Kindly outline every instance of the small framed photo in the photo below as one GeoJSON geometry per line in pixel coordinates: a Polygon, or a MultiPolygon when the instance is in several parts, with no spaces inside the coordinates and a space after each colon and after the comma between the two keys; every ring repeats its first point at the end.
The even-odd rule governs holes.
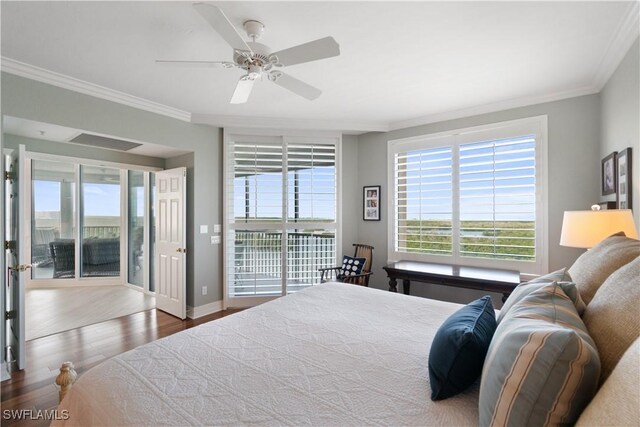
{"type": "Polygon", "coordinates": [[[617,209],[632,209],[632,179],[631,161],[632,157],[631,152],[632,149],[629,147],[617,154],[616,159],[616,166],[617,176],[616,180],[617,190],[617,209]]]}
{"type": "Polygon", "coordinates": [[[363,220],[368,221],[380,221],[380,196],[381,186],[364,186],[363,189],[363,220]]]}
{"type": "Polygon", "coordinates": [[[616,184],[616,179],[617,175],[616,170],[616,156],[617,152],[614,152],[602,159],[601,179],[602,195],[606,195],[615,194],[617,189],[616,184]]]}

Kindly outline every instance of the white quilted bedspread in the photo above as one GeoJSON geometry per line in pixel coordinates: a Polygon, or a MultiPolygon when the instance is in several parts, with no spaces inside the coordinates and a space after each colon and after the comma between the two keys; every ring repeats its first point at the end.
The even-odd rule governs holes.
{"type": "Polygon", "coordinates": [[[397,294],[351,285],[329,283],[318,286],[147,344],[108,360],[81,376],[59,408],[70,410],[70,420],[53,425],[286,425],[352,426],[371,425],[475,425],[478,421],[477,399],[478,385],[458,396],[439,402],[431,402],[427,365],[430,345],[438,326],[460,305],[397,294]]]}

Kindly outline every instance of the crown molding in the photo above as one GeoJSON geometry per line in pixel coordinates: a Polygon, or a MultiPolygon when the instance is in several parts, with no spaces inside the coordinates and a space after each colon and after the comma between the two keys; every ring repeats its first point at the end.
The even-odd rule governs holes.
{"type": "Polygon", "coordinates": [[[517,98],[509,100],[495,102],[469,108],[422,116],[406,120],[391,122],[388,127],[390,131],[451,120],[469,117],[539,104],[591,94],[598,93],[599,89],[593,85],[581,88],[544,95],[540,95],[517,98]]]}
{"type": "Polygon", "coordinates": [[[633,1],[629,6],[625,15],[611,39],[608,46],[595,71],[593,81],[594,86],[601,90],[615,71],[626,54],[629,50],[640,33],[640,1],[633,1]]]}
{"type": "Polygon", "coordinates": [[[325,130],[340,131],[346,134],[352,134],[356,135],[368,132],[385,132],[389,130],[389,125],[385,122],[367,121],[351,121],[308,119],[265,117],[221,115],[198,114],[191,114],[191,122],[197,124],[203,124],[225,128],[250,128],[273,129],[306,130],[316,130],[320,131],[325,130]]]}
{"type": "Polygon", "coordinates": [[[191,122],[191,114],[188,112],[105,87],[48,70],[18,61],[2,56],[0,69],[5,72],[87,95],[169,117],[188,122],[191,122]]]}

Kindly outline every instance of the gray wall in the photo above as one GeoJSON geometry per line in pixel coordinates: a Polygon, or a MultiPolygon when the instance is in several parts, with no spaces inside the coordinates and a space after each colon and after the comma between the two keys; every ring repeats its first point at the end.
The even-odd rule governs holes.
{"type": "Polygon", "coordinates": [[[358,180],[358,171],[359,167],[358,160],[358,140],[357,136],[351,135],[343,135],[342,140],[342,174],[341,178],[342,182],[342,250],[341,254],[352,255],[354,250],[352,243],[358,243],[358,219],[361,214],[361,202],[362,198],[361,191],[358,180]],[[358,200],[360,204],[353,202],[358,200]]]}
{"type": "MultiPolygon", "coordinates": [[[[640,79],[640,69],[639,40],[637,39],[601,92],[601,144],[599,153],[602,158],[614,151],[620,151],[628,147],[632,147],[632,184],[633,210],[635,214],[636,226],[640,228],[640,79]]],[[[615,200],[615,195],[601,197],[604,200],[615,200]]],[[[592,164],[594,168],[600,168],[600,162],[592,164]]]]}
{"type": "MultiPolygon", "coordinates": [[[[190,213],[195,229],[201,224],[221,223],[221,133],[219,129],[208,126],[192,124],[31,80],[2,72],[2,114],[10,116],[59,125],[101,134],[173,147],[194,153],[192,175],[193,183],[192,198],[198,207],[190,213]]],[[[187,272],[193,282],[187,289],[187,304],[197,306],[221,300],[222,261],[220,245],[212,246],[209,239],[203,239],[192,230],[191,237],[194,245],[187,250],[197,254],[187,272]],[[203,297],[199,291],[201,286],[208,286],[208,295],[203,297]]]]}
{"type": "MultiPolygon", "coordinates": [[[[599,136],[600,110],[599,95],[596,94],[459,119],[403,129],[385,133],[369,133],[359,136],[358,148],[359,156],[358,180],[360,187],[366,185],[382,185],[381,206],[387,206],[389,191],[387,187],[387,141],[401,138],[541,115],[548,115],[549,245],[549,271],[571,265],[582,251],[558,246],[564,210],[585,209],[599,200],[599,169],[589,166],[596,164],[600,158],[599,136]]],[[[381,289],[388,289],[386,277],[381,267],[387,263],[387,226],[386,209],[382,208],[381,222],[365,222],[358,216],[358,234],[360,242],[371,244],[377,248],[374,254],[374,274],[369,285],[381,289]]],[[[482,294],[471,291],[457,290],[453,288],[424,286],[417,284],[412,287],[412,294],[459,302],[468,302],[482,294]]],[[[500,299],[494,298],[494,304],[500,299]]],[[[354,203],[360,203],[358,198],[354,203]]]]}

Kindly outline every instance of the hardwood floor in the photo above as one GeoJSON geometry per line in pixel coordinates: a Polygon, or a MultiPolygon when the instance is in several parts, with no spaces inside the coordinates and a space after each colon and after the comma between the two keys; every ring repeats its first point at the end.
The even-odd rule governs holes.
{"type": "Polygon", "coordinates": [[[82,286],[53,288],[41,288],[25,289],[26,341],[65,331],[155,308],[155,297],[122,285],[114,286],[82,286]]]}
{"type": "Polygon", "coordinates": [[[188,319],[183,321],[163,312],[153,309],[33,340],[26,343],[26,369],[12,374],[12,378],[1,383],[2,425],[25,426],[48,426],[50,421],[38,420],[17,420],[5,419],[6,410],[30,409],[35,411],[56,408],[59,390],[53,385],[60,366],[64,361],[72,361],[79,375],[102,361],[146,343],[239,311],[240,310],[228,310],[210,315],[194,320],[188,319]]]}

